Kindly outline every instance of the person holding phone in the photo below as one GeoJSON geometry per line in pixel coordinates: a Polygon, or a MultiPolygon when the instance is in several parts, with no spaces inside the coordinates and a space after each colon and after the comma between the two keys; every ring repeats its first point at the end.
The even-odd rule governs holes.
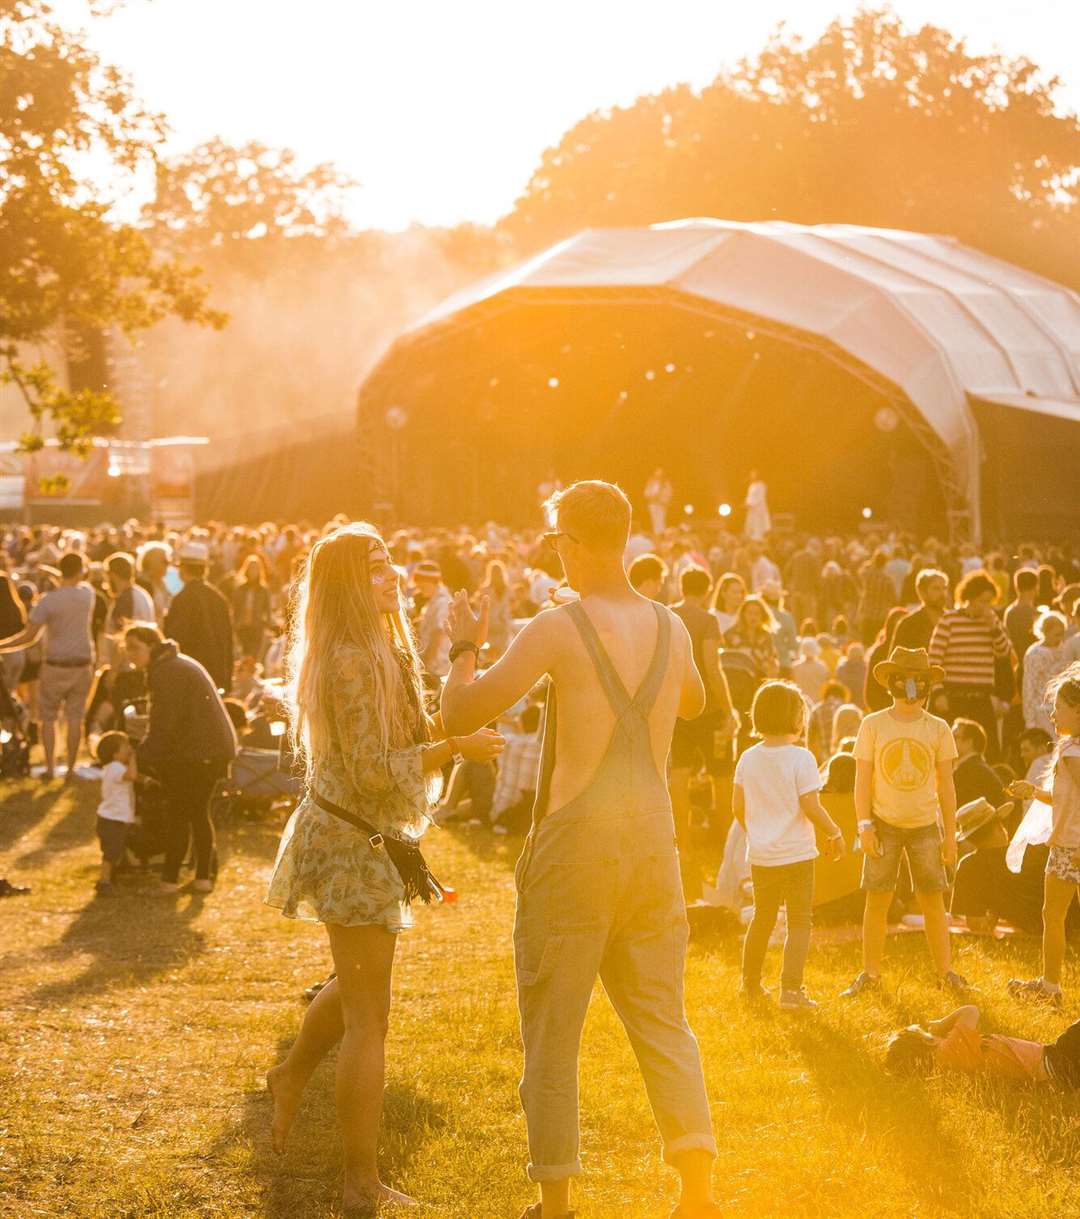
{"type": "Polygon", "coordinates": [[[895,894],[901,858],[906,856],[925,925],[927,942],[941,988],[956,992],[967,990],[967,982],[952,969],[950,939],[944,897],[957,862],[956,803],[953,769],[957,748],[948,723],[925,710],[930,691],[944,676],[942,669],[931,664],[926,650],[895,647],[889,659],[875,666],[874,677],[890,693],[892,706],[866,716],[859,727],[854,753],[856,764],[855,805],[860,845],[864,853],[862,884],[866,897],[862,933],[863,969],[842,995],[850,998],[881,987],[881,970],[889,908],[895,894]]]}

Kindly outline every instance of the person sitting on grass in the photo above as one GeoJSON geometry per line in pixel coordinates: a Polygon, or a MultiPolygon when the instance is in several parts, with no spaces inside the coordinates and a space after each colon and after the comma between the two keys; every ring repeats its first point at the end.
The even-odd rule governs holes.
{"type": "Polygon", "coordinates": [[[957,814],[958,843],[966,852],[958,865],[950,910],[955,917],[963,917],[969,930],[978,934],[993,934],[999,922],[1004,920],[1019,930],[1036,933],[1040,930],[1037,901],[1033,901],[1031,869],[1016,875],[1007,868],[1006,854],[1010,839],[1005,823],[1012,813],[1014,804],[1007,800],[996,806],[984,797],[979,797],[959,807],[957,814]]]}
{"type": "Polygon", "coordinates": [[[1026,781],[1015,781],[1008,789],[1009,795],[1022,800],[1035,799],[1052,806],[1052,824],[1045,878],[1043,917],[1043,972],[1039,978],[1028,980],[1013,979],[1007,984],[1010,995],[1061,1005],[1062,999],[1060,981],[1066,946],[1065,926],[1069,909],[1080,888],[1080,666],[1079,662],[1066,669],[1050,686],[1047,697],[1053,700],[1053,717],[1059,736],[1049,771],[1052,791],[1043,790],[1026,781]]]}
{"type": "Polygon", "coordinates": [[[97,893],[105,895],[112,893],[115,868],[123,860],[130,827],[135,824],[134,784],[137,776],[137,764],[131,741],[124,732],[106,732],[98,742],[97,755],[102,768],[101,797],[97,812],[96,829],[102,853],[100,876],[95,886],[97,893]]]}
{"type": "Polygon", "coordinates": [[[746,830],[754,896],[754,914],[744,941],[742,969],[742,995],[751,1001],[765,997],[761,984],[762,966],[781,903],[785,905],[787,924],[779,1006],[785,1010],[812,1010],[818,1006],[803,987],[803,970],[810,946],[815,862],[818,855],[814,827],[820,827],[828,843],[829,858],[838,860],[844,851],[842,832],[819,802],[822,783],[813,754],[798,743],[806,727],[806,702],[797,685],[775,680],[760,687],[752,706],[753,730],[762,740],[742,754],[735,769],[732,806],[734,818],[746,830]]]}
{"type": "Polygon", "coordinates": [[[955,868],[957,856],[953,762],[958,751],[947,723],[924,709],[932,687],[943,680],[942,668],[931,665],[925,649],[894,648],[891,658],[875,667],[875,678],[890,691],[892,707],[866,716],[860,725],[855,748],[856,768],[855,809],[863,856],[862,887],[866,895],[862,930],[863,969],[842,995],[850,998],[879,987],[889,910],[897,885],[901,858],[905,853],[923,916],[927,941],[941,988],[957,991],[966,989],[968,983],[951,969],[951,946],[944,897],[950,883],[945,870],[955,868]]]}
{"type": "Polygon", "coordinates": [[[978,1032],[980,1013],[977,1007],[966,1004],[940,1020],[921,1025],[912,1025],[893,1034],[886,1045],[885,1066],[890,1073],[901,1075],[938,1070],[987,1075],[1019,1083],[1051,1083],[1064,1091],[1080,1088],[1080,1021],[1075,1022],[1052,1043],[1046,1044],[997,1034],[983,1035],[978,1032]]]}

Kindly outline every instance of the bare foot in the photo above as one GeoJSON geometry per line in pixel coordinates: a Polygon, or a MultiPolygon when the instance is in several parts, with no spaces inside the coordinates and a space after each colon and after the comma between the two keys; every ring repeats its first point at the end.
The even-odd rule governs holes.
{"type": "Polygon", "coordinates": [[[380,1183],[378,1195],[379,1200],[394,1205],[411,1208],[420,1208],[422,1204],[417,1200],[407,1195],[380,1183]]]}
{"type": "Polygon", "coordinates": [[[279,1155],[284,1155],[288,1136],[300,1104],[302,1093],[289,1088],[285,1079],[285,1069],[282,1064],[267,1071],[266,1082],[272,1105],[271,1139],[274,1151],[279,1155]]]}
{"type": "Polygon", "coordinates": [[[380,1182],[374,1188],[363,1186],[352,1189],[346,1187],[343,1197],[343,1208],[346,1212],[365,1213],[365,1209],[374,1215],[382,1204],[418,1209],[423,1205],[415,1199],[401,1192],[394,1190],[380,1182]]]}

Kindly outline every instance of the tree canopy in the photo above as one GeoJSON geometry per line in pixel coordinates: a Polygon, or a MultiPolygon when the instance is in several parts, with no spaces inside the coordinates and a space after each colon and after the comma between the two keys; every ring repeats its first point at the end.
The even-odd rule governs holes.
{"type": "Polygon", "coordinates": [[[356,184],[330,164],[320,164],[306,171],[300,169],[294,151],[249,142],[237,148],[218,138],[156,165],[156,192],[142,214],[156,241],[186,248],[235,248],[245,243],[309,237],[327,241],[346,235],[350,230],[344,215],[345,194],[356,184]]]}
{"type": "Polygon", "coordinates": [[[866,9],[831,23],[818,40],[809,44],[780,27],[757,56],[743,61],[698,92],[684,85],[639,98],[632,106],[590,113],[548,151],[503,226],[525,249],[533,250],[590,225],[638,225],[691,216],[711,215],[736,220],[783,219],[801,223],[849,223],[946,233],[985,250],[1080,287],[1080,122],[1054,107],[1058,83],[1025,58],[972,54],[962,39],[932,24],[912,31],[889,9],[866,9]]]}
{"type": "Polygon", "coordinates": [[[207,289],[196,268],[157,254],[142,231],[110,219],[112,200],[101,184],[101,165],[123,182],[139,167],[152,162],[164,132],[164,119],[141,106],[123,75],[89,51],[78,34],[60,26],[43,0],[4,0],[0,5],[0,249],[0,380],[21,390],[34,424],[22,438],[27,449],[41,446],[43,425],[50,421],[62,446],[84,450],[93,434],[118,422],[119,404],[107,389],[66,390],[45,359],[26,353],[57,344],[77,359],[81,334],[116,327],[130,336],[169,315],[213,327],[224,324],[225,316],[207,307],[207,289]],[[99,168],[92,179],[86,167],[93,162],[99,168]]]}

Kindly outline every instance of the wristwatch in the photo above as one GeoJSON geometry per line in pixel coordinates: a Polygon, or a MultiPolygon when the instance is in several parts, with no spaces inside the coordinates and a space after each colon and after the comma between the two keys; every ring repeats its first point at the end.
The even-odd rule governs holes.
{"type": "Polygon", "coordinates": [[[857,822],[857,827],[859,834],[868,829],[872,829],[874,824],[872,820],[867,819],[865,820],[861,820],[857,822]]]}
{"type": "Polygon", "coordinates": [[[460,763],[465,760],[460,748],[459,738],[455,737],[446,738],[451,750],[451,762],[456,763],[460,763]]]}
{"type": "Polygon", "coordinates": [[[466,652],[471,651],[478,660],[480,653],[478,645],[469,640],[461,640],[452,645],[449,655],[449,659],[452,664],[462,655],[466,652]]]}

